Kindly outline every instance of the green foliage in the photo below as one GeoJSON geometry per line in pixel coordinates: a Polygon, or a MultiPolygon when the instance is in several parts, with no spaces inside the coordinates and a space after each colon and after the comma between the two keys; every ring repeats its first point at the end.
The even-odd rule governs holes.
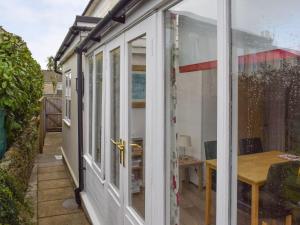
{"type": "MultiPolygon", "coordinates": [[[[47,65],[46,65],[48,70],[53,71],[55,70],[55,61],[53,56],[49,56],[48,58],[47,56],[47,65]]],[[[62,70],[61,65],[57,65],[57,70],[60,71],[62,70]]]]}
{"type": "Polygon", "coordinates": [[[33,59],[31,54],[24,41],[20,37],[7,32],[0,28],[0,108],[5,110],[7,115],[6,120],[6,128],[8,136],[8,144],[11,144],[22,131],[22,130],[28,123],[31,118],[39,112],[39,108],[38,99],[42,96],[43,78],[39,64],[33,59]]]}
{"type": "Polygon", "coordinates": [[[0,225],[32,225],[32,209],[30,199],[26,200],[25,195],[28,185],[28,181],[32,170],[33,164],[38,148],[38,132],[37,130],[38,122],[36,119],[30,121],[28,125],[19,136],[17,140],[13,144],[6,153],[4,158],[0,162],[0,225]]]}
{"type": "Polygon", "coordinates": [[[27,201],[23,199],[25,199],[24,193],[22,189],[17,180],[13,177],[9,175],[7,171],[0,169],[0,224],[6,225],[23,225],[30,224],[26,221],[31,217],[32,213],[29,206],[27,201]]]}

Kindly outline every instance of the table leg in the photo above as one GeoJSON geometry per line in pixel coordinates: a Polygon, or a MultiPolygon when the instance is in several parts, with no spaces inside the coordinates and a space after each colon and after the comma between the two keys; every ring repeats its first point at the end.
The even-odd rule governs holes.
{"type": "Polygon", "coordinates": [[[258,225],[259,223],[259,185],[253,184],[252,187],[252,191],[251,208],[251,225],[258,225]]]}
{"type": "Polygon", "coordinates": [[[208,167],[206,167],[206,191],[205,208],[205,225],[210,225],[211,221],[211,197],[212,179],[212,169],[208,167]]]}
{"type": "Polygon", "coordinates": [[[292,225],[292,215],[288,215],[287,217],[286,215],[285,224],[286,225],[292,225]]]}
{"type": "Polygon", "coordinates": [[[182,168],[179,168],[179,183],[178,181],[179,187],[179,193],[182,194],[182,190],[183,188],[182,185],[183,187],[182,173],[183,173],[182,168]]]}
{"type": "Polygon", "coordinates": [[[198,187],[200,193],[202,190],[202,165],[200,162],[198,172],[198,187]]]}

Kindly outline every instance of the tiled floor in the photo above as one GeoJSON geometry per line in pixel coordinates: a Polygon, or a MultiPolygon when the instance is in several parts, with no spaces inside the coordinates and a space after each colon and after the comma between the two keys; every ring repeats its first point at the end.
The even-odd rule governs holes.
{"type": "Polygon", "coordinates": [[[70,176],[61,159],[58,159],[54,156],[61,155],[60,148],[62,141],[61,133],[47,133],[45,143],[43,154],[39,154],[32,175],[29,190],[32,197],[36,199],[36,207],[37,221],[39,225],[89,225],[89,224],[82,209],[77,206],[74,197],[74,187],[70,176]]]}

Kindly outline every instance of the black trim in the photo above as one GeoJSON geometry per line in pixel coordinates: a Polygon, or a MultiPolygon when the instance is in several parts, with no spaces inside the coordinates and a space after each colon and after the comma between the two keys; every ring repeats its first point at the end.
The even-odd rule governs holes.
{"type": "Polygon", "coordinates": [[[56,61],[54,57],[54,72],[58,73],[58,74],[62,75],[62,72],[58,70],[57,65],[57,59],[56,61]]]}
{"type": "MultiPolygon", "coordinates": [[[[85,16],[78,16],[77,14],[75,21],[75,23],[82,22],[87,23],[94,23],[94,24],[98,23],[101,19],[97,17],[85,16]]],[[[73,24],[75,25],[77,24],[73,24]]]]}
{"type": "Polygon", "coordinates": [[[70,27],[68,32],[63,41],[55,57],[56,61],[59,61],[62,56],[74,40],[77,35],[81,32],[88,32],[92,30],[95,24],[99,23],[101,20],[102,19],[97,17],[81,16],[76,16],[74,24],[70,27]],[[92,26],[82,26],[78,25],[79,22],[92,24],[92,26]]]}
{"type": "Polygon", "coordinates": [[[95,38],[102,38],[99,34],[108,23],[112,21],[124,22],[125,24],[125,17],[126,7],[130,4],[128,3],[133,3],[138,4],[136,3],[143,1],[141,0],[120,0],[106,16],[100,21],[88,35],[80,44],[78,47],[81,51],[85,51],[90,47],[89,44],[90,41],[95,38]]]}
{"type": "Polygon", "coordinates": [[[64,74],[70,72],[71,70],[72,69],[68,69],[63,72],[64,74]]]}
{"type": "Polygon", "coordinates": [[[79,205],[81,204],[80,197],[80,193],[83,189],[84,188],[83,167],[83,104],[82,100],[83,94],[83,81],[82,60],[82,51],[78,51],[77,54],[77,74],[78,72],[77,79],[77,91],[78,105],[77,103],[78,111],[78,154],[79,174],[79,186],[75,191],[76,201],[79,205]]]}
{"type": "Polygon", "coordinates": [[[57,61],[61,60],[60,59],[69,47],[81,30],[82,31],[88,31],[88,32],[92,30],[93,29],[92,27],[80,26],[73,25],[73,26],[69,28],[69,30],[60,47],[55,57],[56,62],[57,61]]]}
{"type": "Polygon", "coordinates": [[[126,20],[126,17],[124,13],[123,15],[122,15],[118,17],[112,17],[112,20],[116,22],[124,24],[126,20]]]}

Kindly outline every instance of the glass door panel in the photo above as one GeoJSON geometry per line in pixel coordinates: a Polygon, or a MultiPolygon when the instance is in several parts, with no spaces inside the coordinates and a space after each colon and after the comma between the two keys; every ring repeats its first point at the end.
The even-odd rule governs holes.
{"type": "Polygon", "coordinates": [[[91,55],[88,59],[88,80],[89,86],[88,101],[89,111],[88,109],[89,114],[88,115],[90,119],[89,120],[89,132],[88,140],[89,145],[88,152],[91,157],[92,155],[92,131],[93,123],[92,125],[93,109],[93,67],[93,58],[91,55]]]}
{"type": "Polygon", "coordinates": [[[128,50],[129,74],[128,78],[129,94],[129,146],[128,159],[129,187],[128,186],[129,193],[129,205],[138,213],[141,218],[145,219],[145,156],[146,150],[145,146],[146,140],[146,36],[143,36],[128,43],[128,50]]]}
{"type": "Polygon", "coordinates": [[[166,143],[170,161],[170,179],[167,185],[169,193],[170,225],[215,225],[216,204],[215,200],[217,193],[216,187],[217,169],[216,165],[217,149],[217,18],[217,1],[205,0],[185,0],[166,11],[165,33],[166,53],[166,123],[166,143]],[[201,181],[205,178],[205,183],[201,181]]]}
{"type": "MultiPolygon", "coordinates": [[[[116,48],[110,52],[111,72],[112,77],[111,84],[111,140],[116,141],[120,139],[120,48],[116,48]]],[[[110,171],[111,177],[111,183],[115,185],[119,190],[120,184],[120,164],[119,160],[120,154],[118,149],[116,145],[112,143],[111,146],[111,173],[110,171]]]]}
{"type": "Polygon", "coordinates": [[[234,131],[233,136],[234,151],[237,155],[238,174],[237,200],[236,211],[238,225],[277,224],[300,224],[299,214],[300,190],[299,174],[300,164],[300,50],[300,36],[299,19],[300,2],[295,0],[278,1],[266,0],[262,1],[254,0],[248,0],[242,1],[232,0],[232,11],[231,15],[232,35],[231,51],[232,55],[232,94],[232,118],[234,131]]]}
{"type": "Polygon", "coordinates": [[[102,106],[103,86],[103,52],[100,52],[100,53],[96,55],[96,62],[95,60],[96,66],[96,97],[96,118],[95,139],[95,161],[97,165],[101,167],[101,156],[102,148],[101,150],[102,130],[102,106]]]}

